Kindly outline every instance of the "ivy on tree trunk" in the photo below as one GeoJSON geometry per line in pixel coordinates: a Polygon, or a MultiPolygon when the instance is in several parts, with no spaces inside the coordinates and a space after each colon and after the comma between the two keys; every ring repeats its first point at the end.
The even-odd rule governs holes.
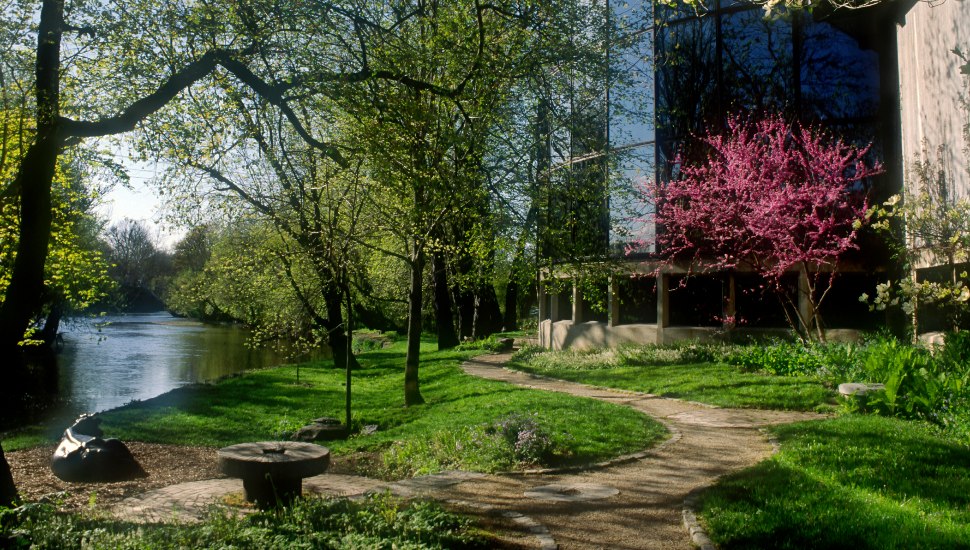
{"type": "Polygon", "coordinates": [[[409,306],[407,345],[405,369],[405,407],[425,403],[420,392],[418,372],[420,357],[420,346],[422,327],[423,270],[425,259],[425,254],[422,243],[414,242],[414,252],[411,260],[409,306]]]}

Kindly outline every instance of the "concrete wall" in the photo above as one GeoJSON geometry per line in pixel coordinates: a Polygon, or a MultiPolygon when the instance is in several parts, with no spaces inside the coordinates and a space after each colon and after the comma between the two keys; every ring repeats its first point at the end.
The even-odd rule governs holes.
{"type": "Polygon", "coordinates": [[[553,322],[549,320],[543,320],[539,327],[539,345],[546,348],[555,350],[568,349],[583,349],[613,347],[624,344],[652,344],[657,343],[657,326],[648,324],[628,325],[610,327],[607,323],[593,322],[575,323],[571,321],[563,321],[553,322]]]}
{"type": "Polygon", "coordinates": [[[966,52],[970,49],[970,0],[947,0],[941,3],[917,2],[905,16],[903,24],[897,27],[898,55],[900,82],[903,162],[905,166],[905,185],[911,185],[914,181],[912,174],[912,162],[925,148],[934,160],[938,146],[945,145],[956,197],[970,197],[970,176],[967,157],[963,151],[964,145],[962,126],[967,122],[966,113],[959,105],[959,94],[967,95],[966,83],[959,69],[964,62],[951,51],[957,47],[966,52]]]}
{"type": "MultiPolygon", "coordinates": [[[[596,322],[575,323],[571,321],[556,321],[544,320],[539,325],[539,345],[548,349],[556,350],[571,349],[579,350],[597,348],[615,347],[620,345],[667,344],[688,340],[700,342],[724,342],[725,336],[724,330],[714,327],[665,327],[660,335],[656,324],[638,324],[610,326],[606,323],[596,322]]],[[[738,338],[787,338],[792,335],[789,329],[742,329],[738,328],[732,335],[738,338]]],[[[861,331],[849,329],[831,329],[826,332],[827,341],[858,341],[861,336],[861,331]]]]}

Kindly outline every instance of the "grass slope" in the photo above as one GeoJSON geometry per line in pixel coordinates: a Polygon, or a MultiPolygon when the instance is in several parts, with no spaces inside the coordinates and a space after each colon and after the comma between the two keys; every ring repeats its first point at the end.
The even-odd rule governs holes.
{"type": "MultiPolygon", "coordinates": [[[[647,447],[665,437],[665,428],[648,417],[628,408],[592,400],[522,388],[465,375],[458,366],[477,352],[459,351],[437,352],[429,342],[422,347],[421,390],[427,404],[407,408],[403,407],[403,366],[405,350],[403,342],[360,355],[363,368],[353,373],[353,416],[355,425],[377,424],[379,431],[372,435],[327,444],[335,454],[383,449],[396,441],[430,440],[441,433],[499,421],[513,413],[534,413],[562,452],[557,459],[561,462],[590,462],[647,447]]],[[[299,385],[296,365],[252,372],[213,384],[184,387],[153,399],[134,403],[102,414],[105,434],[124,440],[219,447],[245,441],[280,439],[318,416],[344,417],[344,371],[323,363],[299,366],[299,385]]],[[[64,427],[36,428],[22,436],[4,439],[4,448],[9,450],[53,439],[64,427]]]]}
{"type": "Polygon", "coordinates": [[[813,378],[776,376],[742,372],[735,367],[718,362],[696,361],[690,362],[644,361],[637,352],[604,350],[593,352],[548,352],[519,354],[510,366],[523,371],[576,382],[684,399],[725,407],[791,410],[831,410],[834,406],[835,394],[813,378]]]}
{"type": "Polygon", "coordinates": [[[832,420],[780,426],[773,429],[781,443],[781,452],[764,463],[723,479],[704,495],[700,512],[713,540],[722,550],[774,548],[782,549],[841,548],[866,549],[913,548],[970,548],[970,450],[938,436],[932,429],[917,423],[884,418],[851,415],[832,420]]]}

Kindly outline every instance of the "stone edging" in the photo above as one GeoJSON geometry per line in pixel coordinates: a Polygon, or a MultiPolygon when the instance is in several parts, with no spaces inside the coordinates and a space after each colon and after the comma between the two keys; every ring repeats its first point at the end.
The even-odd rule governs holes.
{"type": "Polygon", "coordinates": [[[695,510],[701,489],[695,489],[689,493],[684,500],[682,512],[683,524],[695,546],[703,550],[717,550],[716,546],[712,542],[704,529],[699,523],[697,519],[695,510]]]}
{"type": "MultiPolygon", "coordinates": [[[[682,512],[683,524],[695,546],[702,550],[717,550],[717,548],[710,539],[705,530],[700,524],[696,516],[696,509],[701,492],[712,485],[695,489],[690,492],[684,500],[682,508],[682,512]]],[[[764,434],[772,448],[771,455],[777,454],[780,450],[780,443],[778,439],[769,433],[767,429],[763,428],[758,430],[764,434]]]]}

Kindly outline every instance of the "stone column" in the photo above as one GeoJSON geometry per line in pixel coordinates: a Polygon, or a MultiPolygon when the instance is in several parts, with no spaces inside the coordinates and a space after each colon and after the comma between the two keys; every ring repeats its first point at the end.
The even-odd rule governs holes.
{"type": "Polygon", "coordinates": [[[608,326],[613,327],[619,324],[620,308],[618,293],[618,288],[619,284],[617,280],[614,276],[611,276],[608,284],[608,326]]]}
{"type": "Polygon", "coordinates": [[[538,297],[539,319],[540,323],[551,316],[547,302],[547,295],[544,284],[540,281],[538,291],[538,297]]]}
{"type": "Polygon", "coordinates": [[[573,281],[572,293],[573,291],[573,307],[572,320],[575,325],[583,322],[584,316],[584,306],[582,297],[582,293],[578,285],[573,281]]]}
{"type": "Polygon", "coordinates": [[[555,323],[559,318],[560,314],[559,309],[559,292],[551,295],[549,317],[551,323],[555,323]]]}
{"type": "Polygon", "coordinates": [[[657,344],[665,344],[665,329],[669,324],[669,315],[670,311],[669,302],[669,275],[661,272],[657,277],[657,291],[658,295],[657,304],[657,344]]]}
{"type": "Polygon", "coordinates": [[[736,280],[735,273],[732,271],[728,273],[728,278],[727,301],[725,305],[724,316],[732,318],[736,316],[736,280]]]}

